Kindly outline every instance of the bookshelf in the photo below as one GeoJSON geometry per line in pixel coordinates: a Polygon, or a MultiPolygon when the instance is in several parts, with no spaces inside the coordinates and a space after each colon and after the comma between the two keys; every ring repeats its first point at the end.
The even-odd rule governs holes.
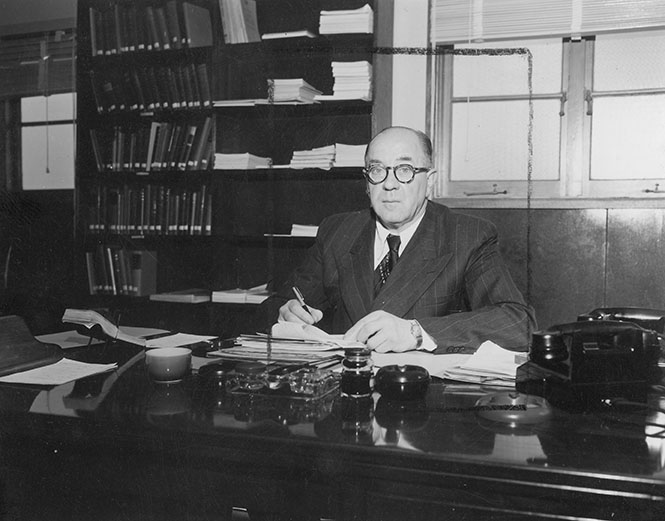
{"type": "MultiPolygon", "coordinates": [[[[154,279],[154,292],[164,292],[192,288],[225,289],[254,286],[270,281],[278,285],[302,257],[314,239],[285,237],[293,224],[318,225],[326,215],[367,205],[360,166],[294,167],[294,153],[336,145],[366,145],[383,117],[376,112],[377,78],[386,73],[376,67],[382,60],[372,52],[382,36],[377,23],[379,2],[351,0],[256,0],[256,30],[248,23],[247,35],[231,35],[223,17],[230,4],[253,4],[226,0],[80,0],[78,4],[78,48],[77,227],[82,261],[89,275],[90,305],[141,309],[144,316],[155,316],[155,310],[172,304],[148,302],[146,290],[133,292],[131,258],[154,258],[154,274],[143,275],[154,279]],[[371,33],[318,34],[321,12],[363,8],[367,4],[374,10],[371,33]],[[220,170],[216,154],[247,154],[271,158],[272,168],[220,170]],[[296,88],[294,101],[280,101],[293,93],[282,90],[279,80],[302,80],[322,94],[316,103],[298,103],[303,89],[296,88]],[[98,279],[103,272],[116,275],[116,287],[98,279]],[[311,36],[279,37],[308,30],[311,36]],[[256,35],[268,33],[273,37],[262,41],[256,35]],[[121,259],[120,266],[113,265],[114,255],[121,259]]],[[[235,334],[242,320],[219,318],[220,307],[238,314],[243,307],[206,303],[210,325],[220,334],[235,334]]]]}

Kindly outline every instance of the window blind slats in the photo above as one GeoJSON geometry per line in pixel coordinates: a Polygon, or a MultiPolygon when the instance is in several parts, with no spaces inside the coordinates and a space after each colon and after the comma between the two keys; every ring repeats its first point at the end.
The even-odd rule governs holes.
{"type": "Polygon", "coordinates": [[[65,33],[34,35],[4,39],[0,40],[0,98],[40,95],[71,91],[75,90],[73,77],[75,62],[75,33],[69,31],[65,33]]]}
{"type": "Polygon", "coordinates": [[[473,41],[485,41],[531,37],[556,37],[579,36],[606,32],[661,27],[665,27],[665,3],[661,0],[434,0],[432,18],[432,39],[435,44],[457,43],[473,41]]]}

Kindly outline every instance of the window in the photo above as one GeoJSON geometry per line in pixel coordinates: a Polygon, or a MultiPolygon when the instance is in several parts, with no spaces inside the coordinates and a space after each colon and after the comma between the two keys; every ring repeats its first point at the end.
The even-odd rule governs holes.
{"type": "Polygon", "coordinates": [[[3,72],[0,76],[0,111],[3,123],[0,127],[0,159],[7,168],[0,173],[0,185],[6,190],[61,189],[72,189],[74,185],[74,151],[75,91],[74,67],[76,48],[75,30],[69,29],[39,34],[13,35],[0,38],[0,68],[3,72]]]}
{"type": "Polygon", "coordinates": [[[540,0],[527,1],[517,0],[502,10],[493,2],[477,0],[435,0],[432,40],[437,44],[433,72],[434,107],[432,129],[439,173],[436,197],[523,199],[527,194],[535,198],[660,197],[665,193],[665,67],[661,58],[665,53],[665,10],[649,0],[638,0],[630,5],[581,0],[557,4],[540,0]]]}
{"type": "Polygon", "coordinates": [[[22,189],[27,190],[60,189],[74,189],[75,136],[74,132],[75,96],[71,93],[48,96],[28,97],[21,99],[21,167],[22,189]]]}

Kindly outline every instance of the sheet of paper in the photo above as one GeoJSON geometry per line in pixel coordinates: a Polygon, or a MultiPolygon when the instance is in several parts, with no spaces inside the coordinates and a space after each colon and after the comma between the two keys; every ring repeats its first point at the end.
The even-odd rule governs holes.
{"type": "MultiPolygon", "coordinates": [[[[63,349],[67,349],[85,346],[87,346],[90,340],[90,337],[82,335],[75,331],[64,331],[66,332],[61,332],[36,336],[35,338],[39,341],[44,343],[55,344],[59,346],[63,349]]],[[[105,341],[93,338],[89,345],[101,344],[105,341]]]]}
{"type": "Polygon", "coordinates": [[[64,358],[53,364],[46,366],[1,377],[0,382],[7,383],[41,385],[59,385],[89,376],[113,370],[117,367],[117,363],[107,364],[91,364],[64,358]]]}
{"type": "Polygon", "coordinates": [[[188,346],[190,345],[208,341],[217,340],[216,336],[197,335],[184,333],[177,333],[172,335],[146,340],[146,348],[156,348],[175,347],[188,346]]]}
{"type": "Polygon", "coordinates": [[[170,332],[164,329],[144,327],[126,326],[120,326],[119,330],[128,335],[133,336],[139,338],[145,338],[154,335],[158,335],[170,332]]]}
{"type": "Polygon", "coordinates": [[[333,344],[339,347],[356,347],[365,346],[362,343],[356,342],[345,341],[342,334],[330,334],[313,325],[286,321],[282,321],[273,325],[271,331],[273,337],[287,339],[295,339],[315,341],[333,344]]]}
{"type": "Polygon", "coordinates": [[[375,367],[379,368],[388,365],[417,365],[425,368],[433,376],[443,378],[445,373],[449,370],[463,363],[472,356],[468,354],[442,354],[438,355],[423,351],[411,351],[403,353],[381,353],[373,352],[372,357],[375,367]]]}
{"type": "Polygon", "coordinates": [[[514,387],[517,367],[526,360],[525,354],[507,350],[490,341],[485,341],[470,358],[458,366],[448,369],[444,374],[444,378],[465,382],[510,387],[514,387]]]}

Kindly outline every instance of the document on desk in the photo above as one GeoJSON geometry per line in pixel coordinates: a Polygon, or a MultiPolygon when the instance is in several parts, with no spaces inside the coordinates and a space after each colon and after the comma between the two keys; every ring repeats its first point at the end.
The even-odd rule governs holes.
{"type": "Polygon", "coordinates": [[[172,347],[186,347],[203,342],[210,342],[215,341],[219,338],[215,336],[199,335],[184,333],[176,333],[171,335],[161,336],[146,340],[146,349],[172,347]]]}
{"type": "Polygon", "coordinates": [[[382,367],[386,365],[418,365],[427,369],[431,376],[463,382],[510,387],[514,386],[517,367],[526,360],[525,353],[519,353],[507,350],[490,341],[485,341],[474,354],[436,354],[419,351],[413,351],[402,353],[373,353],[372,358],[376,367],[382,367]]]}
{"type": "Polygon", "coordinates": [[[0,378],[1,383],[27,384],[34,385],[59,385],[97,374],[113,370],[117,367],[117,363],[105,364],[92,364],[64,358],[59,361],[50,365],[1,377],[0,378]]]}

